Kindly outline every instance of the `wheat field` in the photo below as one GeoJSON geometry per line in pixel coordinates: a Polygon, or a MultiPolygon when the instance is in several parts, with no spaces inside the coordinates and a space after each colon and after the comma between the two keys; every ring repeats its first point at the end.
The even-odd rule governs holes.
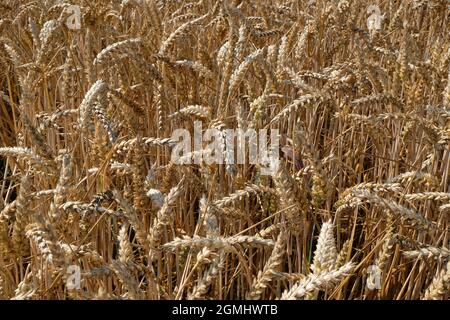
{"type": "Polygon", "coordinates": [[[412,299],[441,300],[450,298],[450,147],[450,5],[449,1],[339,0],[294,1],[276,0],[89,0],[56,1],[3,0],[0,9],[0,299],[83,299],[193,299],[408,300],[412,299]],[[174,130],[182,128],[194,133],[196,120],[206,129],[279,130],[279,165],[270,175],[262,174],[263,164],[176,163],[172,157],[174,130]],[[74,5],[80,9],[79,27],[70,26],[74,5]]]}

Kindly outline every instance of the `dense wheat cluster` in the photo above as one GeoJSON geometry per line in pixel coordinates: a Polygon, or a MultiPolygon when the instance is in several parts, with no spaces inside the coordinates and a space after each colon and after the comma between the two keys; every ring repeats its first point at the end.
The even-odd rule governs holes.
{"type": "Polygon", "coordinates": [[[293,1],[245,0],[91,0],[55,1],[5,0],[0,5],[0,299],[449,299],[450,284],[449,214],[450,210],[450,10],[448,1],[340,0],[293,1]],[[173,130],[181,128],[194,132],[194,121],[200,121],[205,129],[278,129],[280,134],[280,166],[270,175],[261,174],[261,164],[177,164],[172,160],[173,130]],[[81,28],[69,28],[71,4],[81,7],[81,28]],[[367,24],[375,4],[380,10],[380,28],[367,24]],[[79,289],[73,279],[76,268],[81,271],[79,289]]]}

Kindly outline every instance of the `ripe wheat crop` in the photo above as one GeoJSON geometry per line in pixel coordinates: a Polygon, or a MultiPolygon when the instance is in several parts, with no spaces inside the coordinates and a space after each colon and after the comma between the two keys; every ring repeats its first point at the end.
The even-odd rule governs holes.
{"type": "MultiPolygon", "coordinates": [[[[335,0],[296,1],[282,0],[70,0],[7,0],[0,2],[0,299],[359,299],[450,299],[450,8],[448,0],[335,0]],[[263,174],[263,163],[177,163],[171,155],[176,143],[171,133],[180,128],[194,134],[198,124],[224,135],[227,129],[279,130],[279,162],[271,174],[263,174]]],[[[203,150],[183,155],[188,161],[202,156],[203,150]]]]}

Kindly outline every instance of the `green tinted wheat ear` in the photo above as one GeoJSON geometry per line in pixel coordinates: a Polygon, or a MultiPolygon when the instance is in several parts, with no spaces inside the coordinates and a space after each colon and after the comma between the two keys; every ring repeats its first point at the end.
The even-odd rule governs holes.
{"type": "Polygon", "coordinates": [[[345,264],[347,261],[348,263],[349,253],[350,255],[349,251],[352,245],[352,243],[350,240],[350,239],[345,241],[336,259],[335,267],[338,268],[339,268],[345,264]]]}
{"type": "Polygon", "coordinates": [[[326,183],[320,170],[314,169],[314,172],[312,178],[312,187],[311,192],[312,200],[311,202],[313,206],[316,210],[321,208],[326,198],[326,183]]]}

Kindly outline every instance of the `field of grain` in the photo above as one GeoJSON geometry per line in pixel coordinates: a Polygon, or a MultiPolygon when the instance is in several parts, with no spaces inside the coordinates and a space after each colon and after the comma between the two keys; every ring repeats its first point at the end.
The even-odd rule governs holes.
{"type": "Polygon", "coordinates": [[[0,9],[0,299],[306,299],[311,300],[450,299],[450,176],[450,1],[338,0],[295,1],[273,0],[121,0],[3,0],[0,9]],[[279,130],[280,163],[270,175],[262,174],[263,164],[176,163],[172,157],[174,129],[194,131],[195,120],[205,129],[279,130]]]}

